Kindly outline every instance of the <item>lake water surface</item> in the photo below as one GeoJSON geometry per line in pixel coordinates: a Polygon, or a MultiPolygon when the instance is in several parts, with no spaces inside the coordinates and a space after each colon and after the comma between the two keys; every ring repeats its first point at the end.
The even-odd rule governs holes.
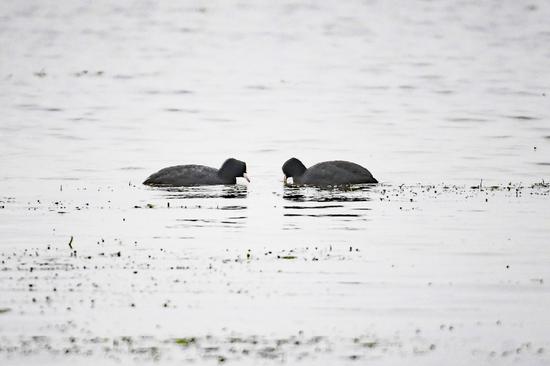
{"type": "Polygon", "coordinates": [[[422,365],[509,364],[542,365],[550,363],[550,196],[550,3],[505,1],[325,1],[321,2],[221,1],[130,1],[115,2],[27,1],[0,3],[0,364],[5,365],[68,365],[153,363],[335,365],[339,364],[422,365]],[[335,189],[284,187],[281,165],[293,155],[309,166],[322,160],[349,159],[367,167],[382,184],[335,189]],[[246,161],[252,182],[229,187],[201,187],[165,190],[140,185],[150,173],[171,165],[195,163],[218,167],[229,156],[246,161]]]}

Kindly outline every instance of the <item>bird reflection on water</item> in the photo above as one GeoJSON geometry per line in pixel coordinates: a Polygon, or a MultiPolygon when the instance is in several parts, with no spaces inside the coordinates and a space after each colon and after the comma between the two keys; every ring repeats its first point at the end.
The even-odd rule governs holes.
{"type": "Polygon", "coordinates": [[[163,197],[167,199],[204,199],[213,198],[236,199],[243,199],[247,197],[248,193],[248,186],[238,184],[236,185],[199,186],[183,187],[164,187],[150,188],[163,192],[163,197]]]}
{"type": "Polygon", "coordinates": [[[346,221],[353,220],[365,221],[363,217],[367,211],[371,210],[370,206],[365,208],[364,203],[372,200],[371,195],[373,186],[368,184],[359,184],[357,185],[351,185],[330,187],[300,186],[285,185],[283,196],[284,200],[293,201],[293,205],[284,205],[284,217],[291,217],[330,218],[339,218],[346,221]]]}
{"type": "Polygon", "coordinates": [[[301,202],[357,202],[368,201],[372,200],[369,193],[373,191],[373,185],[369,184],[359,184],[355,185],[351,185],[327,187],[303,186],[285,185],[284,189],[283,198],[290,201],[301,202]]]}
{"type": "MultiPolygon", "coordinates": [[[[243,229],[248,217],[246,199],[248,195],[248,189],[246,185],[235,185],[200,186],[182,187],[162,187],[149,188],[160,192],[161,198],[169,200],[168,207],[178,209],[176,216],[173,221],[167,228],[179,230],[184,229],[189,236],[189,229],[194,229],[208,227],[223,230],[234,230],[243,229]]],[[[193,231],[191,237],[198,233],[193,231]]]]}

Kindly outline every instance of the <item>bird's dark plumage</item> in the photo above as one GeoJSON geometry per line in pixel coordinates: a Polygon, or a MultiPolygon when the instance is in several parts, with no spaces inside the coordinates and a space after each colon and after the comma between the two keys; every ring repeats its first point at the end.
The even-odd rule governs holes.
{"type": "Polygon", "coordinates": [[[344,161],[329,161],[318,163],[307,169],[299,159],[291,158],[283,165],[282,169],[286,177],[293,177],[293,184],[304,185],[317,185],[321,186],[332,185],[342,185],[368,183],[379,183],[367,169],[355,163],[344,161]]]}
{"type": "Polygon", "coordinates": [[[183,186],[206,185],[223,185],[236,183],[236,177],[246,177],[246,163],[236,159],[230,158],[225,161],[220,169],[217,169],[201,165],[181,165],[164,168],[148,177],[142,184],[154,186],[183,186]]]}

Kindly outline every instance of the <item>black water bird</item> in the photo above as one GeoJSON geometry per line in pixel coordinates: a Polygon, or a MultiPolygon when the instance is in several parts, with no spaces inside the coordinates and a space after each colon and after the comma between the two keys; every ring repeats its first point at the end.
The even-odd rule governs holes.
{"type": "Polygon", "coordinates": [[[181,165],[164,168],[148,177],[142,184],[153,186],[177,187],[182,186],[211,185],[225,185],[236,184],[236,177],[242,177],[251,182],[247,175],[246,163],[242,161],[232,158],[228,158],[222,165],[220,169],[199,165],[181,165]]]}
{"type": "Polygon", "coordinates": [[[355,163],[347,161],[329,161],[318,163],[307,169],[301,161],[295,158],[291,158],[284,163],[282,169],[285,176],[284,180],[286,184],[288,177],[293,177],[293,184],[302,185],[330,186],[367,183],[379,183],[367,169],[355,163]]]}

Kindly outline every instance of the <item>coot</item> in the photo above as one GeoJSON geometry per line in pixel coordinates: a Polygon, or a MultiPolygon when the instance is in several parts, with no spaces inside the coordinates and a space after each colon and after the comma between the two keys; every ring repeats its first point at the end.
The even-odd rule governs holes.
{"type": "Polygon", "coordinates": [[[304,185],[317,185],[321,186],[332,185],[360,184],[361,183],[379,183],[366,168],[354,163],[346,161],[328,161],[319,163],[307,169],[301,161],[295,158],[291,158],[285,162],[282,168],[285,175],[285,184],[288,177],[293,177],[293,184],[304,185]]]}
{"type": "Polygon", "coordinates": [[[153,186],[183,186],[206,185],[224,185],[236,183],[236,177],[243,177],[250,181],[246,173],[246,163],[233,158],[228,158],[222,165],[220,169],[199,165],[181,165],[164,168],[148,177],[142,184],[153,186]]]}

